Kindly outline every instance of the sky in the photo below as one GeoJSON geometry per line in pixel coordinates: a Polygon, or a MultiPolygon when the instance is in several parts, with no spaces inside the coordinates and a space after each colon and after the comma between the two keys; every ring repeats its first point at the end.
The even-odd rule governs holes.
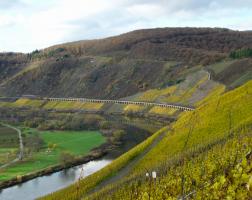
{"type": "Polygon", "coordinates": [[[36,49],[42,49],[56,44],[73,41],[88,39],[97,39],[116,35],[138,29],[162,27],[223,27],[238,30],[252,30],[252,0],[0,0],[0,52],[7,52],[11,51],[18,52],[30,52],[36,49]]]}

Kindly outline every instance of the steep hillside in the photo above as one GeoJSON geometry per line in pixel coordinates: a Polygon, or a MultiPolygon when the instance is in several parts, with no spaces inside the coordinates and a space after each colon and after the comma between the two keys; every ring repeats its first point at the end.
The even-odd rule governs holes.
{"type": "Polygon", "coordinates": [[[206,67],[209,72],[210,72],[212,77],[215,81],[220,82],[224,84],[230,88],[234,88],[241,85],[245,82],[251,79],[252,79],[252,59],[250,58],[243,58],[245,59],[232,60],[228,60],[210,65],[206,67]]]}
{"type": "Polygon", "coordinates": [[[156,199],[170,199],[185,198],[202,199],[208,197],[211,199],[251,199],[251,181],[251,163],[251,134],[252,120],[251,116],[252,108],[252,80],[240,87],[223,94],[213,93],[199,103],[198,108],[193,112],[182,113],[180,117],[170,128],[165,127],[153,135],[148,139],[114,161],[109,165],[96,173],[67,188],[47,196],[41,199],[156,199]],[[134,158],[142,155],[132,167],[129,173],[122,178],[115,179],[134,158]],[[150,179],[150,176],[146,177],[146,172],[157,171],[157,180],[150,179]],[[155,144],[147,153],[143,154],[149,144],[155,144]],[[106,181],[105,187],[99,190],[99,185],[103,184],[106,181]]]}
{"type": "MultiPolygon", "coordinates": [[[[121,100],[126,100],[135,102],[140,101],[162,103],[174,104],[187,106],[192,107],[196,106],[202,100],[207,96],[214,94],[220,94],[224,92],[226,88],[225,86],[214,81],[209,79],[209,72],[202,70],[190,74],[186,76],[184,81],[175,85],[168,87],[147,90],[143,92],[136,93],[135,95],[122,98],[121,100]]],[[[23,97],[13,102],[8,102],[0,101],[0,107],[17,108],[52,110],[63,112],[71,111],[73,112],[80,111],[109,113],[119,113],[129,115],[140,115],[160,117],[165,117],[174,118],[180,114],[181,110],[173,108],[167,108],[155,106],[137,105],[131,104],[127,105],[123,104],[103,103],[90,103],[86,102],[66,101],[61,101],[57,102],[49,101],[45,99],[31,99],[23,97]]]]}
{"type": "MultiPolygon", "coordinates": [[[[25,94],[33,94],[47,96],[53,96],[105,98],[119,98],[129,96],[149,89],[170,86],[183,81],[188,74],[200,70],[206,66],[227,58],[232,51],[243,48],[252,48],[252,33],[235,31],[224,29],[196,28],[164,28],[160,29],[139,30],[114,37],[99,40],[81,41],[54,46],[43,50],[37,50],[29,54],[18,54],[10,53],[0,54],[0,95],[5,96],[13,96],[25,94]]],[[[251,73],[246,75],[245,71],[251,68],[251,61],[244,59],[244,61],[235,60],[233,65],[232,65],[218,75],[211,77],[228,85],[235,86],[242,84],[249,77],[251,77],[251,73]],[[236,72],[241,64],[244,68],[239,72],[239,76],[229,76],[229,80],[224,80],[225,75],[236,72]]]]}
{"type": "Polygon", "coordinates": [[[19,72],[26,67],[27,63],[29,60],[27,56],[27,55],[19,53],[0,53],[0,82],[1,84],[6,80],[11,77],[15,75],[19,72]]]}

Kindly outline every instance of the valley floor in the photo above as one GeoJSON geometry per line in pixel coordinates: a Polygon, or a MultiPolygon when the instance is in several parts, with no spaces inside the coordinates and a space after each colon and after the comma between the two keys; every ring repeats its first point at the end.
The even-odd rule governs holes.
{"type": "MultiPolygon", "coordinates": [[[[10,166],[2,168],[0,172],[0,181],[6,181],[18,177],[22,180],[22,176],[28,174],[57,165],[67,163],[69,160],[87,155],[93,148],[105,143],[105,139],[100,132],[96,131],[40,131],[33,129],[21,127],[22,133],[24,138],[25,146],[25,155],[22,160],[18,160],[10,166]],[[34,141],[37,146],[34,146],[34,141]]],[[[4,134],[2,131],[0,134],[4,134]]]]}

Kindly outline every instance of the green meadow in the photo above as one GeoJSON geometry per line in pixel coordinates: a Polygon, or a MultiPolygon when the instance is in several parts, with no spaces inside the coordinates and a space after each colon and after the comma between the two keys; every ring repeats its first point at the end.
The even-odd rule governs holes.
{"type": "Polygon", "coordinates": [[[44,169],[61,163],[62,152],[66,152],[73,157],[81,157],[87,155],[93,148],[97,147],[106,141],[99,131],[39,131],[35,129],[24,129],[23,133],[27,138],[29,134],[32,135],[37,134],[43,141],[43,146],[37,151],[33,152],[22,161],[20,161],[12,165],[7,168],[0,171],[0,181],[4,181],[14,177],[21,176],[26,174],[44,169]]]}

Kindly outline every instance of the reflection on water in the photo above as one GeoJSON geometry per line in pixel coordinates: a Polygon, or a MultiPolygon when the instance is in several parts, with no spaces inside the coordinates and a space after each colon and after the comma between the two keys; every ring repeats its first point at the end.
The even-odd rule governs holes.
{"type": "Polygon", "coordinates": [[[85,177],[97,171],[105,166],[111,162],[111,160],[103,159],[95,161],[91,161],[85,164],[74,167],[69,169],[54,173],[50,175],[36,178],[24,183],[2,190],[0,194],[0,200],[13,200],[17,199],[24,200],[32,200],[36,198],[60,189],[65,187],[71,184],[77,180],[81,177],[85,177]]]}

